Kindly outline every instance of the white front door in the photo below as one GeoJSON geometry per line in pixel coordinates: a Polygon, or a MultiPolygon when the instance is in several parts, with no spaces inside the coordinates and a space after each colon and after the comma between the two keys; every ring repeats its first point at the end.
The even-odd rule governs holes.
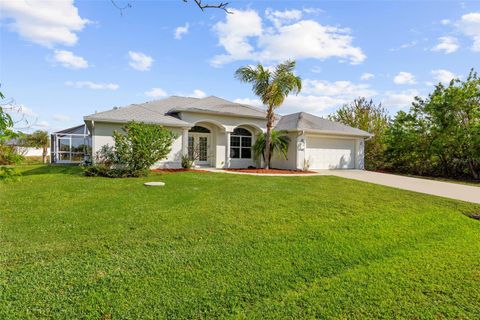
{"type": "Polygon", "coordinates": [[[189,133],[188,142],[188,153],[190,158],[195,160],[195,165],[209,165],[209,134],[195,133],[189,133]]]}

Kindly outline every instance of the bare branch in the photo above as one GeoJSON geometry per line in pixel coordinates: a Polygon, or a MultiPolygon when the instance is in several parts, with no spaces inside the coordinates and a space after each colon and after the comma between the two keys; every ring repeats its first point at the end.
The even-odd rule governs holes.
{"type": "MultiPolygon", "coordinates": [[[[217,4],[213,4],[203,3],[202,0],[193,0],[198,7],[203,11],[205,11],[205,9],[220,9],[224,11],[229,14],[233,13],[227,9],[229,8],[227,8],[229,4],[228,2],[221,2],[217,4]]],[[[119,5],[116,0],[110,0],[110,1],[115,8],[119,10],[121,16],[122,15],[123,15],[124,10],[131,8],[132,8],[132,6],[128,1],[126,5],[122,6],[119,5]]],[[[186,3],[190,1],[188,0],[181,0],[186,3]]]]}
{"type": "MultiPolygon", "coordinates": [[[[194,0],[194,1],[201,10],[203,11],[206,9],[220,9],[225,11],[226,13],[231,14],[232,12],[228,10],[227,6],[230,4],[227,2],[221,2],[218,4],[213,4],[215,5],[210,4],[206,4],[202,3],[202,0],[194,0]]],[[[186,3],[189,1],[187,0],[182,0],[186,3]]]]}
{"type": "Polygon", "coordinates": [[[122,15],[123,17],[123,11],[132,7],[133,6],[129,3],[128,2],[125,6],[121,6],[117,4],[115,0],[110,0],[113,6],[119,10],[121,16],[122,15]]]}

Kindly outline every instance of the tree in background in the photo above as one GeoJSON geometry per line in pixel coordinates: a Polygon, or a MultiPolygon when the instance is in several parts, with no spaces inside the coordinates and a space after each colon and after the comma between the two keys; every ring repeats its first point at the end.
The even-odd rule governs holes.
{"type": "MultiPolygon", "coordinates": [[[[13,129],[13,125],[14,125],[12,117],[7,113],[5,111],[2,104],[1,106],[0,104],[0,142],[1,142],[14,137],[15,135],[12,129],[13,129]]],[[[0,98],[1,100],[5,99],[5,98],[2,92],[0,92],[0,98]]]]}
{"type": "Polygon", "coordinates": [[[429,145],[431,140],[428,134],[427,126],[423,121],[419,121],[418,117],[413,112],[409,113],[400,110],[386,133],[385,138],[386,147],[385,151],[386,167],[388,170],[405,173],[423,175],[430,175],[437,170],[438,164],[438,158],[432,157],[429,150],[429,145]]]}
{"type": "MultiPolygon", "coordinates": [[[[236,70],[235,77],[242,82],[251,83],[254,94],[259,97],[262,102],[267,108],[266,125],[267,129],[265,137],[265,159],[270,159],[270,147],[271,133],[275,117],[275,110],[281,106],[287,96],[291,93],[297,94],[301,91],[302,85],[301,77],[294,75],[295,61],[291,60],[287,61],[276,66],[273,71],[259,64],[255,67],[250,66],[242,67],[236,70]]],[[[268,160],[265,163],[266,170],[270,168],[268,160]]]]}
{"type": "Polygon", "coordinates": [[[454,78],[447,87],[440,83],[435,88],[434,92],[429,95],[427,99],[416,98],[409,113],[399,112],[395,118],[391,127],[388,132],[388,147],[386,153],[390,166],[411,173],[455,177],[467,175],[475,179],[480,179],[480,80],[476,72],[472,69],[464,82],[454,78]]]}
{"type": "Polygon", "coordinates": [[[332,120],[339,122],[352,127],[366,131],[374,135],[374,136],[365,142],[365,167],[369,170],[383,169],[385,166],[384,152],[386,148],[385,135],[389,125],[389,117],[385,108],[380,104],[376,105],[373,101],[362,97],[354,100],[352,103],[344,105],[333,114],[328,117],[332,120]]]}
{"type": "Polygon", "coordinates": [[[257,136],[253,149],[255,158],[257,159],[262,155],[263,160],[268,163],[268,166],[270,166],[271,158],[273,153],[276,152],[286,160],[290,141],[290,137],[288,135],[286,131],[279,131],[272,129],[271,133],[270,142],[270,149],[271,151],[269,156],[268,161],[267,160],[265,152],[266,146],[266,133],[262,133],[257,136]]]}
{"type": "Polygon", "coordinates": [[[44,164],[47,163],[48,148],[49,146],[50,141],[50,137],[47,131],[38,130],[30,134],[26,135],[24,139],[25,143],[25,146],[29,147],[38,148],[42,148],[42,160],[44,164]]]}
{"type": "Polygon", "coordinates": [[[23,157],[19,154],[14,146],[6,144],[7,140],[13,139],[18,136],[13,130],[14,122],[12,118],[9,114],[5,112],[4,107],[5,105],[3,101],[5,98],[2,92],[0,92],[0,99],[3,102],[0,104],[0,180],[8,180],[15,179],[19,174],[14,167],[4,166],[14,164],[20,162],[23,157]]]}

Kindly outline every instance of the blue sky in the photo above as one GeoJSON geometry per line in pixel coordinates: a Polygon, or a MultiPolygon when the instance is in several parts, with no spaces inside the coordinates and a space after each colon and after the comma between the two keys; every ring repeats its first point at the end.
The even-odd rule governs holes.
{"type": "MultiPolygon", "coordinates": [[[[89,1],[0,0],[0,80],[2,91],[16,102],[33,124],[32,129],[42,128],[52,131],[81,123],[84,115],[118,106],[158,99],[172,94],[195,96],[216,95],[227,99],[258,105],[248,86],[234,79],[233,73],[240,66],[261,62],[269,66],[288,58],[297,59],[297,72],[304,80],[304,89],[300,95],[289,98],[279,112],[284,113],[304,111],[325,116],[358,96],[365,96],[382,103],[392,114],[401,109],[407,109],[414,95],[426,96],[436,82],[465,77],[471,67],[479,69],[480,53],[480,2],[437,2],[283,1],[231,1],[229,7],[233,14],[228,15],[219,10],[200,11],[194,4],[179,0],[163,1],[130,1],[133,7],[125,10],[122,16],[109,0],[89,1]]],[[[116,1],[121,6],[128,2],[116,1]]]]}

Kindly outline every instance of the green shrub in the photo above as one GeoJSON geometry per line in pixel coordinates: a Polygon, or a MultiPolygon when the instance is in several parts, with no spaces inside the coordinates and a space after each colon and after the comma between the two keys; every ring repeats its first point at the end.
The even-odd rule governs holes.
{"type": "Polygon", "coordinates": [[[20,154],[15,146],[8,145],[2,144],[0,142],[0,165],[11,165],[20,163],[23,159],[24,157],[20,154]]]}
{"type": "Polygon", "coordinates": [[[182,168],[187,169],[191,169],[193,165],[195,160],[193,159],[188,155],[182,155],[181,160],[181,164],[182,168]]]}
{"type": "Polygon", "coordinates": [[[19,179],[17,178],[21,175],[20,174],[14,167],[8,166],[0,166],[0,181],[14,181],[19,179]]]}
{"type": "Polygon", "coordinates": [[[113,168],[106,166],[103,164],[94,164],[96,165],[89,166],[84,168],[84,172],[85,176],[96,177],[120,178],[137,177],[148,176],[148,170],[134,170],[126,168],[113,168]]]}
{"type": "Polygon", "coordinates": [[[167,157],[171,149],[172,143],[176,137],[175,134],[161,126],[134,122],[130,122],[123,128],[123,132],[114,131],[115,146],[104,145],[95,155],[95,165],[91,166],[85,166],[84,171],[86,176],[123,177],[135,177],[147,175],[150,167],[156,162],[167,157]]]}

